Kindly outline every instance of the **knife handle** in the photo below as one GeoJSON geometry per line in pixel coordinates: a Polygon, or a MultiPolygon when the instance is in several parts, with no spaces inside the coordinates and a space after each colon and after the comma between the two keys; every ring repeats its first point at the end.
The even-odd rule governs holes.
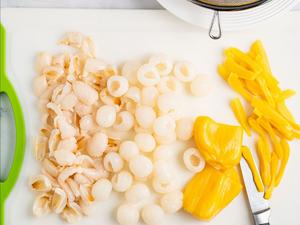
{"type": "Polygon", "coordinates": [[[268,209],[258,212],[254,213],[253,216],[254,220],[256,225],[270,225],[269,220],[270,216],[270,212],[271,210],[269,207],[268,209]]]}
{"type": "Polygon", "coordinates": [[[14,158],[12,163],[6,180],[0,180],[0,225],[5,225],[5,220],[4,218],[5,214],[4,210],[5,206],[5,201],[15,184],[18,176],[20,172],[24,156],[25,150],[26,135],[25,132],[25,122],[23,117],[22,108],[15,91],[13,87],[9,81],[6,75],[5,66],[5,46],[5,29],[0,22],[0,83],[0,94],[4,94],[8,97],[12,107],[13,112],[16,136],[15,137],[15,142],[14,158]]]}

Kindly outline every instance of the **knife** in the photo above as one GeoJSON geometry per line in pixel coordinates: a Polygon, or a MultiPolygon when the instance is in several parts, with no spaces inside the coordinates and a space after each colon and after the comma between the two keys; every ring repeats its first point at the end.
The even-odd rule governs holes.
{"type": "Polygon", "coordinates": [[[240,163],[240,165],[247,194],[251,211],[252,213],[255,225],[270,225],[269,221],[270,215],[270,208],[269,201],[265,199],[264,198],[264,192],[260,192],[258,191],[254,182],[252,173],[245,159],[242,156],[240,163]]]}

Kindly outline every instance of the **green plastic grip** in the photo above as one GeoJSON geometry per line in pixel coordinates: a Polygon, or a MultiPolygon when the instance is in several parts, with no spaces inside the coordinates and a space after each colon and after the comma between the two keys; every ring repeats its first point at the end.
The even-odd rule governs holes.
{"type": "Polygon", "coordinates": [[[15,139],[15,145],[14,158],[7,179],[4,181],[0,181],[0,225],[4,225],[4,214],[5,201],[9,194],[13,188],[16,182],[21,169],[25,151],[25,143],[26,139],[25,130],[25,124],[21,106],[14,89],[6,75],[6,62],[5,58],[6,54],[5,50],[6,44],[5,40],[6,36],[4,27],[0,23],[0,93],[4,93],[7,95],[12,106],[15,123],[16,134],[15,139]]]}

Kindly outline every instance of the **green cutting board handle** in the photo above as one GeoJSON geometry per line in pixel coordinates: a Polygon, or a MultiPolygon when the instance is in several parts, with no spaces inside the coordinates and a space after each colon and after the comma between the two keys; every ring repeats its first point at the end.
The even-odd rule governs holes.
{"type": "Polygon", "coordinates": [[[5,201],[14,186],[16,182],[21,169],[24,156],[26,136],[25,135],[25,126],[24,119],[21,106],[14,89],[7,77],[5,68],[6,64],[5,56],[6,56],[5,48],[6,46],[5,37],[6,39],[5,29],[0,22],[0,56],[0,93],[4,93],[7,95],[12,106],[15,123],[16,134],[15,141],[15,145],[14,158],[7,179],[4,181],[0,181],[0,225],[4,225],[4,211],[5,201]]]}

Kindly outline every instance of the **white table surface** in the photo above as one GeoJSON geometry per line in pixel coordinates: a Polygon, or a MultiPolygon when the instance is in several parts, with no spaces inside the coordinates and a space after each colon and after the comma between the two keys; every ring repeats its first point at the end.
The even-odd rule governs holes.
{"type": "MultiPolygon", "coordinates": [[[[63,7],[67,4],[73,7],[88,8],[93,8],[122,9],[122,8],[127,9],[161,9],[162,7],[154,0],[1,0],[1,7],[46,7],[44,8],[53,7],[63,7]]],[[[300,2],[293,10],[300,10],[300,2]]]]}
{"type": "MultiPolygon", "coordinates": [[[[16,90],[21,102],[26,120],[27,143],[23,168],[15,187],[6,202],[6,225],[67,225],[54,215],[38,219],[32,217],[31,211],[33,195],[27,188],[29,177],[37,173],[38,169],[38,164],[33,157],[32,150],[34,138],[37,134],[40,121],[37,113],[36,100],[32,92],[31,82],[34,76],[33,61],[36,53],[42,50],[51,51],[57,51],[55,44],[66,28],[83,32],[88,34],[92,37],[96,44],[98,55],[114,64],[118,64],[126,59],[139,58],[159,52],[168,54],[178,60],[182,59],[190,61],[198,65],[202,73],[210,75],[216,89],[210,95],[203,99],[186,97],[180,104],[183,114],[188,116],[207,115],[221,122],[233,124],[238,124],[228,106],[228,100],[237,96],[216,73],[216,66],[222,59],[221,49],[227,46],[237,46],[245,50],[252,41],[258,38],[263,41],[268,52],[272,66],[282,87],[300,90],[299,59],[300,45],[296,44],[300,38],[300,30],[294,27],[300,27],[300,13],[292,12],[275,21],[266,25],[268,29],[263,26],[257,26],[242,32],[230,32],[217,42],[211,40],[203,30],[179,20],[162,10],[148,11],[130,10],[62,10],[6,9],[1,11],[2,21],[8,32],[7,47],[7,73],[16,90]]],[[[275,190],[271,203],[272,208],[271,225],[299,225],[300,194],[299,165],[300,151],[300,140],[291,143],[291,156],[281,186],[275,190]]],[[[182,212],[174,215],[167,215],[164,225],[252,225],[245,195],[241,194],[213,220],[209,223],[200,222],[182,212]]],[[[95,204],[95,215],[81,220],[80,225],[116,225],[113,215],[117,206],[121,201],[115,192],[108,202],[95,204]]],[[[176,174],[176,179],[187,179],[192,175],[183,169],[178,160],[180,153],[185,147],[180,146],[173,149],[175,156],[172,160],[176,174]]],[[[300,94],[287,101],[294,115],[300,115],[300,94]]],[[[245,138],[245,144],[249,145],[251,139],[245,138]]]]}

